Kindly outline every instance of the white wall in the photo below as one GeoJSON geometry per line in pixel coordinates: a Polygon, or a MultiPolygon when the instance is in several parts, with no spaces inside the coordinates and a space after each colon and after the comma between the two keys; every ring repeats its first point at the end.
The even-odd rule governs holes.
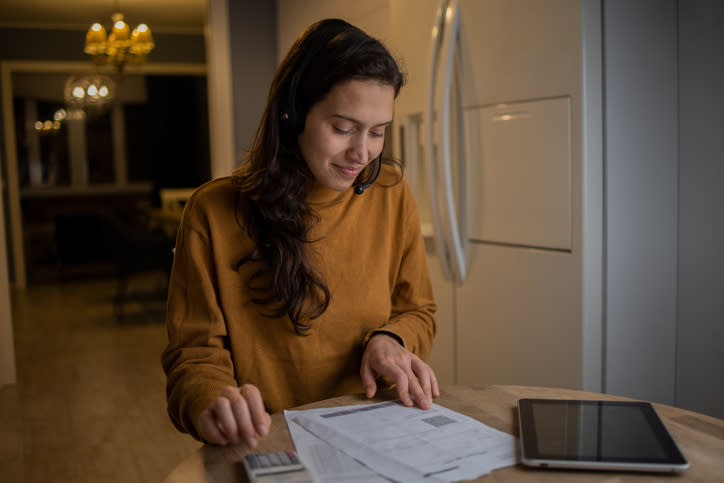
{"type": "Polygon", "coordinates": [[[231,0],[229,4],[229,21],[231,70],[235,144],[234,149],[234,162],[237,167],[242,161],[256,133],[266,104],[268,91],[277,66],[276,55],[276,10],[274,2],[269,1],[261,2],[257,0],[231,0]]]}
{"type": "Polygon", "coordinates": [[[206,58],[207,66],[211,168],[211,179],[229,175],[233,169],[235,156],[233,106],[229,101],[232,97],[229,21],[227,0],[208,0],[207,24],[205,33],[207,54],[206,58]]]}
{"type": "Polygon", "coordinates": [[[16,373],[14,343],[13,328],[9,287],[5,225],[5,212],[3,199],[3,195],[5,188],[5,183],[0,173],[0,388],[6,385],[16,383],[16,373]]]}
{"type": "Polygon", "coordinates": [[[724,418],[724,141],[724,22],[724,2],[710,1],[679,2],[679,205],[676,405],[724,418]]]}
{"type": "Polygon", "coordinates": [[[284,58],[289,48],[300,34],[312,23],[325,18],[340,18],[349,22],[365,31],[370,35],[383,41],[389,37],[390,20],[389,9],[389,0],[350,1],[330,0],[277,0],[277,57],[279,61],[284,58]]]}
{"type": "Polygon", "coordinates": [[[606,331],[605,392],[649,399],[724,418],[724,211],[724,62],[724,4],[717,0],[678,2],[674,0],[604,1],[604,56],[606,229],[606,331]]]}
{"type": "Polygon", "coordinates": [[[676,54],[676,0],[611,0],[604,3],[605,186],[606,264],[606,370],[604,387],[606,392],[673,404],[676,363],[677,178],[678,170],[676,54]]]}
{"type": "Polygon", "coordinates": [[[234,168],[241,164],[258,128],[266,102],[269,86],[276,68],[276,19],[274,2],[258,2],[254,0],[208,0],[208,22],[206,29],[210,138],[211,148],[211,172],[212,178],[230,175],[234,168]]]}

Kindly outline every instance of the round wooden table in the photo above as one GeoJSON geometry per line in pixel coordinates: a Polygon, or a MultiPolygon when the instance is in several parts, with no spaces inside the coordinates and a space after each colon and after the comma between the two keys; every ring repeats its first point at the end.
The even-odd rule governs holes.
{"type": "MultiPolygon", "coordinates": [[[[668,482],[676,481],[697,482],[724,482],[724,420],[669,406],[653,403],[655,408],[690,463],[690,468],[681,474],[668,474],[529,469],[521,465],[499,469],[476,480],[486,482],[668,482]]],[[[622,397],[573,390],[522,386],[459,386],[444,386],[435,403],[474,418],[489,426],[517,436],[517,401],[521,398],[536,398],[614,400],[631,400],[622,397]]],[[[294,448],[283,414],[273,414],[270,434],[261,440],[257,449],[251,452],[245,445],[221,447],[205,445],[181,462],[166,479],[165,483],[226,483],[247,481],[240,461],[245,454],[290,449],[294,448]]],[[[370,401],[363,396],[343,396],[306,405],[294,409],[307,409],[377,402],[396,398],[395,392],[387,392],[370,401]]]]}

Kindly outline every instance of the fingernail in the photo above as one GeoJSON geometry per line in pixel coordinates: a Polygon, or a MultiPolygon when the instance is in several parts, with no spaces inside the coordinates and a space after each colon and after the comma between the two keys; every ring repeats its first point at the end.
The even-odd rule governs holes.
{"type": "Polygon", "coordinates": [[[259,425],[257,429],[257,432],[262,435],[266,435],[268,431],[268,427],[265,425],[259,425]]]}
{"type": "Polygon", "coordinates": [[[247,443],[251,448],[255,448],[257,446],[257,442],[256,438],[249,438],[248,442],[247,443]]]}

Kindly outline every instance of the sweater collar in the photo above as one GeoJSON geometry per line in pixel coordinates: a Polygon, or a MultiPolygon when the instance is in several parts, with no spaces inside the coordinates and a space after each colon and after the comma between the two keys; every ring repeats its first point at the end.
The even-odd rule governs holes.
{"type": "Polygon", "coordinates": [[[307,202],[311,205],[336,204],[350,197],[354,193],[352,188],[340,192],[330,189],[315,180],[310,180],[307,184],[307,202]]]}

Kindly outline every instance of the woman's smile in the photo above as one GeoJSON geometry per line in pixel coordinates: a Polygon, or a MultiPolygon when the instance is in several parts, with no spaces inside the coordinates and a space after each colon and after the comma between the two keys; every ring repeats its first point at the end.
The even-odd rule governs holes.
{"type": "Polygon", "coordinates": [[[334,167],[345,177],[350,178],[353,180],[355,179],[362,169],[362,167],[349,167],[338,165],[333,164],[333,168],[334,167]]]}

